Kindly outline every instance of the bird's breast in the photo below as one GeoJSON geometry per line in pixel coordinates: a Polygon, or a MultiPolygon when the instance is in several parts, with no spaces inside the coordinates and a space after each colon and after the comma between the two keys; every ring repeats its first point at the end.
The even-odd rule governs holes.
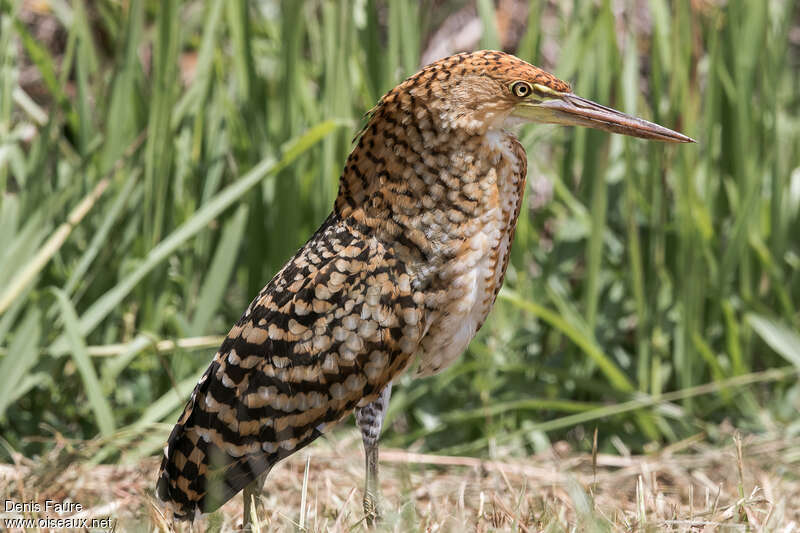
{"type": "Polygon", "coordinates": [[[430,324],[422,343],[417,375],[429,375],[441,371],[461,355],[483,323],[492,307],[503,280],[508,263],[510,248],[520,208],[526,173],[526,157],[517,140],[503,131],[488,133],[483,140],[477,165],[484,166],[476,187],[481,190],[481,208],[475,217],[465,220],[448,238],[451,256],[436,269],[429,293],[430,324]]]}

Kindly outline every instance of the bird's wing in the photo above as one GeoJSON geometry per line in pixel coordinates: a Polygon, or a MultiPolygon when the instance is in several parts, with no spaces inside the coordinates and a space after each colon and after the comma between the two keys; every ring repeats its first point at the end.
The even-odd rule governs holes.
{"type": "Polygon", "coordinates": [[[168,440],[159,475],[156,494],[167,503],[176,518],[192,518],[197,508],[206,513],[214,510],[282,458],[302,448],[358,405],[374,400],[387,383],[407,365],[422,337],[423,295],[414,293],[404,266],[378,240],[368,237],[332,215],[314,236],[259,294],[230,332],[198,384],[168,440]]]}

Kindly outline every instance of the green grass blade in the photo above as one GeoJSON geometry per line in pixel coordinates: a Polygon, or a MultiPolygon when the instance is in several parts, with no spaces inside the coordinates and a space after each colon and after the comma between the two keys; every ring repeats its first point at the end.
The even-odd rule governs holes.
{"type": "Polygon", "coordinates": [[[135,170],[131,172],[103,218],[103,221],[97,229],[89,245],[70,275],[63,289],[70,296],[83,278],[103,246],[109,245],[109,236],[130,198],[139,176],[139,172],[135,170]]]}
{"type": "Polygon", "coordinates": [[[8,408],[19,396],[22,392],[19,388],[20,381],[26,377],[39,358],[38,345],[41,334],[41,328],[40,324],[41,314],[37,308],[31,308],[26,314],[19,326],[15,330],[13,340],[9,348],[10,355],[2,358],[0,362],[0,419],[2,419],[8,408]]]}
{"type": "Polygon", "coordinates": [[[106,110],[107,122],[100,172],[105,173],[117,162],[141,129],[139,122],[140,103],[137,97],[141,92],[137,83],[141,74],[138,54],[143,36],[144,14],[144,2],[140,0],[130,0],[124,22],[124,33],[111,86],[111,92],[106,110]]]}
{"type": "Polygon", "coordinates": [[[189,335],[198,335],[204,333],[211,318],[220,304],[229,280],[237,261],[237,253],[243,239],[246,220],[248,212],[246,204],[237,209],[236,213],[223,230],[213,259],[197,301],[196,311],[188,331],[189,335]]]}
{"type": "Polygon", "coordinates": [[[748,322],[765,343],[771,347],[774,351],[783,357],[789,362],[800,368],[800,333],[775,320],[756,314],[749,314],[746,318],[748,322]]]}
{"type": "Polygon", "coordinates": [[[157,26],[157,37],[155,41],[153,55],[153,92],[149,97],[150,106],[145,153],[144,188],[144,235],[150,246],[155,245],[161,238],[166,208],[170,201],[169,194],[169,176],[173,156],[170,120],[177,93],[177,66],[180,41],[180,25],[177,11],[178,7],[176,0],[164,0],[158,3],[157,26]]]}
{"type": "Polygon", "coordinates": [[[110,436],[114,430],[114,418],[111,406],[103,391],[93,365],[86,349],[86,345],[83,336],[79,331],[78,316],[72,304],[64,291],[56,288],[53,291],[61,311],[61,316],[65,329],[66,341],[69,347],[70,354],[82,378],[89,405],[94,413],[96,422],[101,434],[106,437],[110,436]]]}
{"type": "Polygon", "coordinates": [[[495,11],[492,0],[477,0],[477,8],[482,26],[480,45],[482,49],[498,50],[502,49],[498,32],[495,11]]]}

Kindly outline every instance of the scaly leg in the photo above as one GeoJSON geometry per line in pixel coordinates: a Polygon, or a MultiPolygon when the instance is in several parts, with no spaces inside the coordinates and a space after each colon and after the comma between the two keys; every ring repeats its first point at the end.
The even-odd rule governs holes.
{"type": "Polygon", "coordinates": [[[253,504],[254,500],[257,509],[261,509],[260,500],[260,496],[262,492],[269,469],[257,477],[243,489],[244,510],[243,519],[243,531],[249,531],[252,523],[258,521],[258,516],[253,514],[253,504]]]}
{"type": "Polygon", "coordinates": [[[370,404],[355,410],[355,416],[357,424],[361,431],[365,451],[366,479],[363,504],[368,526],[373,525],[375,521],[380,519],[379,497],[380,489],[379,485],[378,466],[379,447],[378,442],[383,422],[388,406],[391,393],[391,382],[383,390],[378,398],[370,404]]]}

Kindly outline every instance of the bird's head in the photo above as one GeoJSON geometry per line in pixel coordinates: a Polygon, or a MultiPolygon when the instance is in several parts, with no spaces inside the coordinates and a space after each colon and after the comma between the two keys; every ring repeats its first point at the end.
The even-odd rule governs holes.
{"type": "Polygon", "coordinates": [[[471,133],[482,133],[523,122],[535,122],[588,127],[648,139],[671,142],[694,142],[691,138],[653,123],[614,110],[573,94],[568,83],[512,55],[496,51],[479,51],[452,56],[431,64],[389,93],[388,98],[395,92],[401,103],[413,108],[420,106],[435,113],[439,127],[450,131],[465,130],[471,133]]]}

